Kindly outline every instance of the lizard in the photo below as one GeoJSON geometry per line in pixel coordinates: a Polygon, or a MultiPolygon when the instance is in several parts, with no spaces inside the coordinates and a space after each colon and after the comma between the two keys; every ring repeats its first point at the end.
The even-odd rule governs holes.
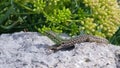
{"type": "Polygon", "coordinates": [[[62,42],[64,40],[60,38],[57,34],[52,31],[43,31],[45,32],[41,34],[48,36],[46,37],[48,37],[53,41],[58,44],[62,42]]]}
{"type": "MultiPolygon", "coordinates": [[[[67,49],[74,46],[74,44],[78,43],[87,42],[91,42],[102,43],[107,44],[110,42],[106,39],[101,37],[90,35],[89,35],[83,34],[85,35],[81,35],[77,37],[67,40],[62,40],[64,41],[59,40],[58,42],[60,42],[56,44],[48,47],[49,49],[54,51],[55,52],[63,49],[67,49]]],[[[47,34],[54,38],[56,38],[56,34],[55,36],[54,33],[50,32],[46,32],[47,34]]],[[[56,40],[58,40],[57,38],[56,40]]]]}

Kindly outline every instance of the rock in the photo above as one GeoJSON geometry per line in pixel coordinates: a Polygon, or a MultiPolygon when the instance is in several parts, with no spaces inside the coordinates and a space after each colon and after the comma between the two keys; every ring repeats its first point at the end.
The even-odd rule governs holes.
{"type": "Polygon", "coordinates": [[[7,34],[2,34],[0,37],[0,68],[120,68],[120,48],[119,46],[115,46],[110,44],[100,44],[93,42],[91,43],[87,42],[76,44],[75,43],[75,48],[71,50],[59,51],[55,53],[54,53],[46,47],[51,45],[56,44],[48,38],[48,37],[40,35],[39,33],[35,32],[17,32],[19,33],[7,34]]]}

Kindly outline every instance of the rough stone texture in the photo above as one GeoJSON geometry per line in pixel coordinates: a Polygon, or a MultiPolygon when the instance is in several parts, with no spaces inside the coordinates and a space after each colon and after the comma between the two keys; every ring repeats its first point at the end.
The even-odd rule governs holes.
{"type": "Polygon", "coordinates": [[[55,53],[54,54],[51,50],[47,49],[47,46],[50,46],[54,44],[48,37],[44,36],[39,36],[41,35],[35,32],[29,32],[23,33],[25,32],[18,32],[20,33],[6,34],[2,34],[0,37],[0,68],[120,68],[120,47],[118,46],[114,46],[110,44],[106,45],[107,44],[99,44],[94,42],[92,43],[87,42],[78,44],[75,44],[75,48],[71,50],[61,51],[59,51],[55,53]]]}

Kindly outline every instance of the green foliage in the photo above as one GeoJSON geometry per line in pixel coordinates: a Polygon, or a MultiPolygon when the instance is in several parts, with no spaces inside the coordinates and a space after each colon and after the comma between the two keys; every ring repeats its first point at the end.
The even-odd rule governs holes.
{"type": "Polygon", "coordinates": [[[96,22],[96,29],[97,31],[94,31],[98,33],[98,32],[103,36],[107,37],[111,37],[117,30],[119,28],[120,22],[120,18],[119,20],[120,16],[120,9],[117,9],[120,7],[116,4],[118,3],[114,0],[108,1],[110,0],[86,0],[83,2],[87,4],[85,5],[88,6],[92,9],[92,16],[94,19],[95,24],[96,22]],[[99,29],[101,31],[98,31],[99,29]]]}
{"type": "MultiPolygon", "coordinates": [[[[107,0],[80,0],[82,1],[76,0],[70,0],[72,1],[64,0],[50,0],[48,1],[38,0],[34,2],[34,11],[38,13],[42,13],[45,17],[46,19],[45,23],[46,23],[42,29],[40,30],[44,30],[49,29],[55,31],[62,32],[66,32],[70,34],[71,35],[75,35],[81,33],[91,34],[104,37],[110,38],[118,29],[120,24],[120,19],[119,21],[120,15],[120,9],[118,9],[118,6],[116,1],[114,0],[111,1],[107,0]]],[[[40,29],[41,27],[36,27],[40,29]]]]}
{"type": "Polygon", "coordinates": [[[116,45],[120,45],[120,27],[117,32],[111,37],[110,41],[111,43],[116,45]]]}
{"type": "Polygon", "coordinates": [[[23,0],[25,1],[17,0],[5,0],[1,2],[0,3],[0,10],[3,10],[1,11],[0,12],[0,32],[7,32],[12,30],[15,31],[20,31],[26,29],[30,31],[36,31],[36,30],[42,33],[47,30],[51,30],[55,32],[62,33],[62,32],[67,33],[72,36],[73,35],[86,34],[90,34],[104,37],[109,38],[111,38],[115,33],[118,29],[120,24],[120,10],[116,0],[110,0],[112,1],[106,0],[23,0]]]}
{"type": "Polygon", "coordinates": [[[31,21],[27,19],[29,19],[31,14],[33,14],[33,11],[31,9],[30,4],[27,4],[30,2],[26,2],[29,0],[20,1],[22,0],[3,0],[5,1],[1,1],[0,4],[0,11],[1,9],[0,14],[0,33],[9,32],[9,33],[17,31],[23,30],[27,28],[28,29],[30,29],[28,28],[33,29],[35,28],[29,28],[32,26],[31,22],[28,21],[31,21]]]}

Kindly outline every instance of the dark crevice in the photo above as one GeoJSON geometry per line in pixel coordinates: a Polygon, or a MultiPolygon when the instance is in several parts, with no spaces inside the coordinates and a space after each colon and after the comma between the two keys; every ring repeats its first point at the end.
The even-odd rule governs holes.
{"type": "Polygon", "coordinates": [[[116,68],[120,68],[120,50],[116,50],[115,53],[115,58],[116,68]]]}

